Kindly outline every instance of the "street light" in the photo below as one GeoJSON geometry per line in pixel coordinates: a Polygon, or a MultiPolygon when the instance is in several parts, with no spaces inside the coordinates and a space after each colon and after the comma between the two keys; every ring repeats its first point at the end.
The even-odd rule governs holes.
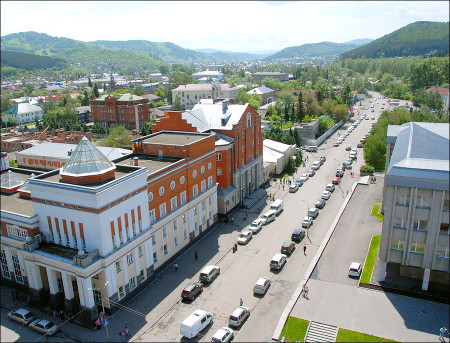
{"type": "MultiPolygon", "coordinates": [[[[105,289],[105,288],[109,282],[107,280],[105,284],[102,288],[91,287],[93,288],[87,288],[86,291],[93,291],[94,289],[99,290],[105,289]]],[[[101,298],[102,310],[103,314],[105,317],[105,322],[106,320],[106,315],[104,306],[103,297],[101,293],[101,298]]],[[[108,343],[110,341],[109,338],[108,325],[105,325],[107,335],[107,339],[108,343]]],[[[106,293],[108,294],[107,290],[106,293]]]]}
{"type": "MultiPolygon", "coordinates": [[[[304,199],[303,198],[299,198],[299,200],[300,200],[307,204],[307,211],[309,211],[309,202],[308,202],[304,199]]],[[[306,231],[307,231],[307,236],[309,239],[308,231],[309,233],[309,226],[306,231]]]]}

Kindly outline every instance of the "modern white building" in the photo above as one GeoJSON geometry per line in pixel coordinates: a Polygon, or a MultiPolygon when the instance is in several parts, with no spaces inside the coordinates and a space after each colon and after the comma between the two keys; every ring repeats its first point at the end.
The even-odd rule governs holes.
{"type": "Polygon", "coordinates": [[[296,145],[290,145],[268,139],[263,139],[263,162],[268,164],[267,172],[269,176],[276,174],[281,174],[288,163],[289,157],[295,155],[296,151],[296,145]]]}
{"type": "Polygon", "coordinates": [[[449,144],[449,124],[435,123],[410,122],[402,125],[389,125],[387,133],[386,171],[383,196],[384,216],[382,235],[379,253],[381,261],[378,279],[384,282],[388,263],[400,265],[400,275],[422,280],[422,290],[428,290],[429,282],[449,284],[450,260],[449,245],[449,203],[450,199],[449,144]]]}
{"type": "Polygon", "coordinates": [[[18,123],[27,123],[34,122],[37,117],[41,121],[44,113],[42,108],[38,106],[26,102],[24,103],[19,103],[15,105],[3,113],[2,118],[2,122],[8,122],[8,117],[10,116],[18,123]]]}
{"type": "Polygon", "coordinates": [[[219,82],[221,82],[223,78],[223,74],[222,73],[218,71],[214,71],[206,70],[207,71],[202,71],[192,74],[192,76],[198,80],[205,78],[209,81],[211,81],[215,80],[219,82]]]}
{"type": "Polygon", "coordinates": [[[202,99],[234,99],[239,89],[238,87],[232,87],[227,84],[219,84],[217,81],[212,83],[204,84],[193,84],[181,85],[176,88],[172,90],[172,102],[174,102],[177,97],[180,99],[181,105],[183,110],[191,109],[202,99]]]}

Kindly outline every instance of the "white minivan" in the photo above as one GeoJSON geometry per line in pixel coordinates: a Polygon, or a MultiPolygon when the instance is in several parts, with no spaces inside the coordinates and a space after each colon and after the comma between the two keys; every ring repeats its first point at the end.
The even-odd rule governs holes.
{"type": "Polygon", "coordinates": [[[283,200],[279,199],[276,199],[272,204],[270,209],[276,211],[276,215],[277,215],[283,210],[284,204],[283,200]]]}
{"type": "Polygon", "coordinates": [[[214,280],[220,273],[220,267],[213,265],[209,265],[202,270],[199,277],[199,281],[203,283],[208,283],[214,280]]]}
{"type": "Polygon", "coordinates": [[[190,339],[195,337],[205,328],[212,322],[213,318],[213,314],[199,309],[195,311],[181,323],[180,332],[183,336],[190,339]]]}

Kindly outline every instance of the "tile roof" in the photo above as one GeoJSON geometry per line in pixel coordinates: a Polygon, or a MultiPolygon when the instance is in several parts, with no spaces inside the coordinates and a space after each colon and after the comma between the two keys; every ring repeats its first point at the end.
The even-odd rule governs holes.
{"type": "Polygon", "coordinates": [[[427,88],[427,92],[436,92],[436,91],[442,96],[449,96],[449,88],[442,87],[438,86],[439,87],[434,86],[427,88]]]}

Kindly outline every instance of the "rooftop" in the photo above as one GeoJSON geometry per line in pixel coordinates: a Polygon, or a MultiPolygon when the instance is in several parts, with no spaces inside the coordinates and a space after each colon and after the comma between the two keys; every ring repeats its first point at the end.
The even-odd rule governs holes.
{"type": "Polygon", "coordinates": [[[162,157],[146,155],[133,155],[133,157],[124,160],[116,164],[116,166],[129,165],[134,165],[134,157],[138,157],[138,163],[139,167],[145,167],[149,174],[162,169],[180,160],[182,158],[170,157],[162,157]]]}
{"type": "Polygon", "coordinates": [[[3,193],[0,194],[1,207],[1,211],[6,211],[19,214],[30,217],[34,215],[33,205],[30,198],[21,197],[18,192],[16,192],[11,194],[3,193]]]}
{"type": "Polygon", "coordinates": [[[182,132],[162,131],[155,134],[153,134],[147,137],[142,139],[142,143],[157,144],[180,145],[188,145],[199,140],[203,139],[210,135],[196,133],[182,132]]]}

